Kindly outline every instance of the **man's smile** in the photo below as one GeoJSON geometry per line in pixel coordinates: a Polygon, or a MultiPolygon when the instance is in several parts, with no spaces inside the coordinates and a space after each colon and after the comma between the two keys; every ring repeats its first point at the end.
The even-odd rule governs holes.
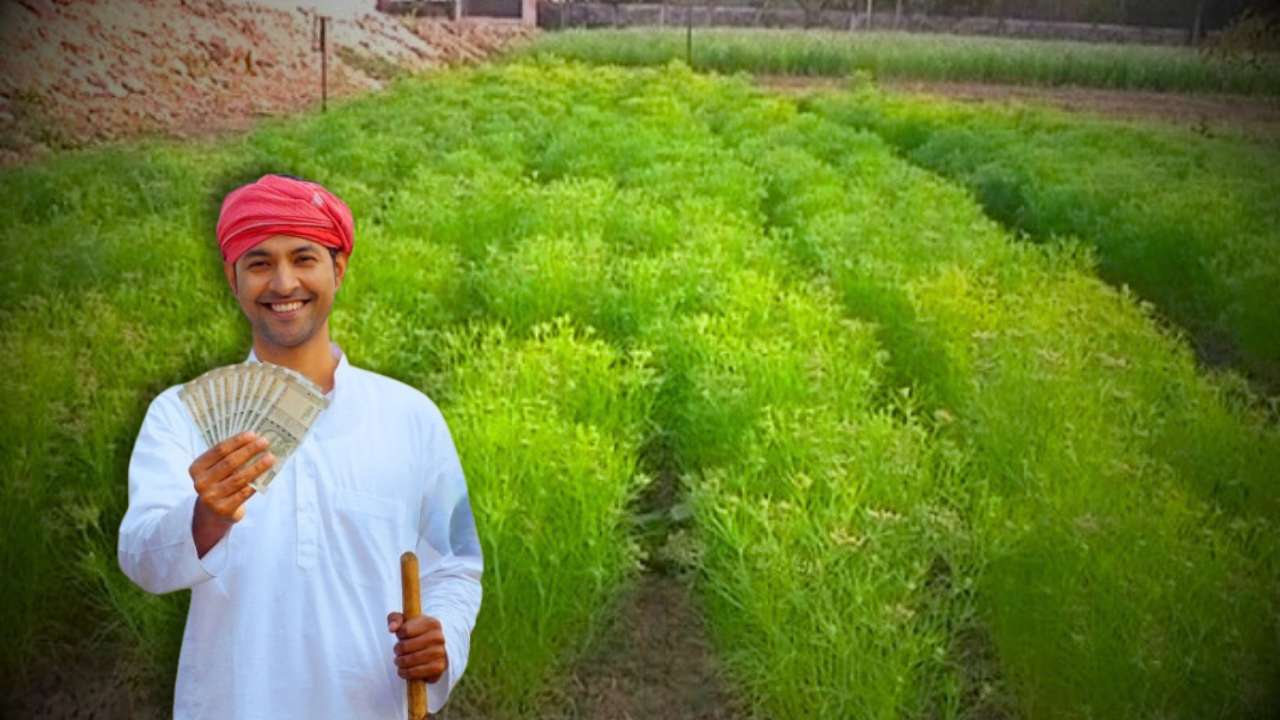
{"type": "Polygon", "coordinates": [[[310,300],[292,300],[285,302],[276,302],[260,303],[272,311],[273,315],[283,318],[293,317],[304,305],[310,302],[310,300]]]}

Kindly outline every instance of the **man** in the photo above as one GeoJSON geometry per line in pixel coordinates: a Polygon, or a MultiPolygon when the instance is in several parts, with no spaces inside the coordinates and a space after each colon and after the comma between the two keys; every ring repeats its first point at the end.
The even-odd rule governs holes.
{"type": "Polygon", "coordinates": [[[152,594],[192,589],[175,690],[174,718],[343,720],[406,717],[405,678],[426,679],[430,712],[437,712],[462,674],[481,597],[482,559],[463,474],[448,429],[438,409],[424,394],[396,381],[352,366],[329,337],[328,316],[353,250],[353,222],[346,204],[319,185],[288,176],[268,175],[225,196],[217,227],[226,278],[254,332],[249,360],[270,362],[296,370],[314,381],[331,401],[261,495],[248,484],[275,463],[269,451],[251,465],[246,461],[268,449],[266,440],[247,432],[207,449],[194,420],[172,386],[153,400],[142,425],[129,466],[129,507],[120,527],[118,557],[123,571],[152,594]],[[420,557],[423,616],[406,621],[395,609],[402,604],[398,557],[410,548],[420,557]]]}

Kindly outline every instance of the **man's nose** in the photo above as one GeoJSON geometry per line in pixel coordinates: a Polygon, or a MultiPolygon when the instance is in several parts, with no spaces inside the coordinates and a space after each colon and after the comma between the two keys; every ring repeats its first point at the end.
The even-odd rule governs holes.
{"type": "Polygon", "coordinates": [[[299,286],[297,278],[290,264],[286,263],[281,263],[276,266],[275,271],[272,276],[270,288],[274,294],[282,296],[290,296],[299,286]]]}

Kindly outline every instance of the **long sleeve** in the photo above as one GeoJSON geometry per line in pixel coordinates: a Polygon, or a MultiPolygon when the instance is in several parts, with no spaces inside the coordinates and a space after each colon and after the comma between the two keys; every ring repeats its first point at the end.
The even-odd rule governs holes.
{"type": "Polygon", "coordinates": [[[125,574],[146,591],[158,594],[193,587],[216,576],[225,567],[229,532],[202,558],[198,557],[192,532],[192,522],[197,495],[187,469],[198,453],[191,443],[191,421],[174,387],[164,392],[151,403],[140,430],[129,464],[128,483],[129,504],[119,531],[118,560],[125,574]]]}
{"type": "Polygon", "coordinates": [[[483,567],[482,552],[471,510],[465,478],[453,443],[446,425],[436,410],[427,446],[425,474],[434,490],[423,503],[419,525],[420,531],[416,552],[421,562],[420,568],[423,597],[423,612],[440,620],[445,635],[448,669],[441,679],[429,686],[429,712],[439,712],[465,669],[469,654],[470,638],[480,606],[482,591],[480,579],[483,567]]]}

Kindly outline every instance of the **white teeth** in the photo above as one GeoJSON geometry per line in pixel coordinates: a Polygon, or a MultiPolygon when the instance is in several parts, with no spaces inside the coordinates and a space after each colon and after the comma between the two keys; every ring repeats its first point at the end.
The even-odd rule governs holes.
{"type": "Polygon", "coordinates": [[[303,301],[294,301],[294,302],[279,304],[273,304],[270,306],[273,311],[278,312],[289,312],[298,309],[303,305],[303,301]]]}

